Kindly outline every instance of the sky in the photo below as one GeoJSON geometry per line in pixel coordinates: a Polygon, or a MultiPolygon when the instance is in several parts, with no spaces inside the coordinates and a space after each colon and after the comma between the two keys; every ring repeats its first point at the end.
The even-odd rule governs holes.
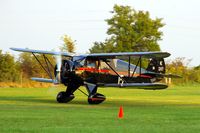
{"type": "Polygon", "coordinates": [[[187,59],[192,59],[189,66],[195,66],[200,65],[200,0],[70,0],[0,0],[0,49],[11,53],[12,54],[17,55],[18,53],[10,50],[9,47],[26,48],[48,50],[56,49],[63,44],[61,37],[66,34],[76,41],[76,53],[84,53],[88,52],[88,49],[92,47],[93,42],[98,41],[104,41],[107,36],[106,32],[109,25],[104,21],[113,15],[109,12],[113,10],[114,4],[127,5],[137,10],[149,11],[151,19],[159,18],[163,18],[164,27],[160,29],[163,33],[163,40],[159,42],[162,51],[172,53],[168,60],[172,60],[178,57],[184,57],[187,59]]]}

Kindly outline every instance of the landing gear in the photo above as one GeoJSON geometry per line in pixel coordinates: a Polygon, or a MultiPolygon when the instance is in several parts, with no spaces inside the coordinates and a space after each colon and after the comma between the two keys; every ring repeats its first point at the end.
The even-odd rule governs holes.
{"type": "Polygon", "coordinates": [[[74,100],[74,94],[67,94],[66,92],[62,91],[63,92],[59,92],[57,96],[57,102],[62,103],[66,103],[72,100],[73,98],[74,100]]]}
{"type": "Polygon", "coordinates": [[[106,98],[103,94],[97,93],[93,94],[91,94],[88,98],[88,103],[91,104],[99,104],[103,102],[106,98]]]}
{"type": "Polygon", "coordinates": [[[96,84],[92,83],[85,82],[86,88],[88,92],[89,96],[88,97],[88,103],[91,104],[99,104],[103,102],[106,98],[103,94],[97,93],[97,88],[98,86],[96,84]]]}
{"type": "MultiPolygon", "coordinates": [[[[57,101],[60,103],[66,103],[71,101],[75,97],[73,93],[82,85],[83,85],[83,81],[81,77],[77,76],[74,71],[65,71],[67,70],[63,71],[65,70],[61,71],[61,83],[62,83],[66,86],[67,86],[66,92],[62,91],[63,92],[58,93],[57,97],[57,101]]],[[[70,69],[67,67],[63,67],[63,69],[70,69]]],[[[68,65],[70,66],[69,63],[68,65]]]]}

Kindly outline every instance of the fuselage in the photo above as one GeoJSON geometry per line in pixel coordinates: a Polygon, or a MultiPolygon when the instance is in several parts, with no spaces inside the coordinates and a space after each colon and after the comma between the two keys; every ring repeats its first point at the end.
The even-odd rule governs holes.
{"type": "Polygon", "coordinates": [[[136,65],[132,64],[129,65],[129,63],[125,61],[118,59],[109,59],[109,61],[107,63],[101,60],[84,59],[75,63],[75,73],[81,77],[86,81],[97,83],[120,83],[124,81],[125,81],[128,83],[151,83],[156,80],[154,76],[146,74],[149,72],[147,70],[136,65]]]}

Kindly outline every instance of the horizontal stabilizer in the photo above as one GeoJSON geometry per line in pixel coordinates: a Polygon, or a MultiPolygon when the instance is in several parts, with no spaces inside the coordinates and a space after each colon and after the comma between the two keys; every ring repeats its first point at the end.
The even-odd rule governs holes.
{"type": "Polygon", "coordinates": [[[173,74],[165,74],[152,72],[146,72],[148,73],[144,73],[144,75],[148,75],[153,76],[151,75],[155,76],[159,77],[157,76],[161,77],[174,78],[183,78],[181,76],[173,74]]]}
{"type": "Polygon", "coordinates": [[[164,74],[164,77],[171,78],[183,78],[181,76],[173,74],[164,74]]]}
{"type": "Polygon", "coordinates": [[[33,77],[30,79],[38,82],[52,83],[57,84],[59,83],[57,81],[52,79],[42,78],[33,77]]]}
{"type": "Polygon", "coordinates": [[[119,84],[115,83],[112,83],[108,84],[99,84],[99,86],[112,87],[126,87],[140,89],[154,90],[165,89],[169,86],[168,85],[160,83],[127,83],[119,84]]]}

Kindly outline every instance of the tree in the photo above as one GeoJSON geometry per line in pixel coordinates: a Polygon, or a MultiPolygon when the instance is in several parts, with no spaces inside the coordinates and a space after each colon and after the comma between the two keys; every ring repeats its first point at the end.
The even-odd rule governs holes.
{"type": "Polygon", "coordinates": [[[197,66],[193,68],[189,77],[192,81],[199,83],[200,83],[200,65],[197,66]]]}
{"type": "MultiPolygon", "coordinates": [[[[19,62],[21,70],[23,74],[23,78],[26,79],[30,79],[30,77],[45,77],[49,78],[47,74],[42,68],[33,55],[29,53],[21,53],[19,58],[19,62]]],[[[44,62],[43,56],[44,55],[36,55],[36,56],[44,66],[46,69],[47,67],[45,60],[44,62]]],[[[54,67],[55,63],[55,59],[50,55],[46,55],[46,56],[52,64],[54,67]]],[[[53,70],[55,69],[51,68],[51,72],[55,71],[53,70]]],[[[53,76],[53,73],[52,74],[53,76]]]]}
{"type": "Polygon", "coordinates": [[[92,48],[90,50],[91,53],[102,53],[100,52],[104,53],[108,53],[116,51],[115,50],[115,46],[113,45],[114,43],[112,39],[106,39],[105,42],[94,42],[94,44],[92,48]]]}
{"type": "Polygon", "coordinates": [[[61,49],[60,47],[61,51],[67,51],[71,53],[75,53],[75,41],[72,40],[70,36],[65,35],[60,38],[64,41],[63,47],[62,45],[61,49]]]}
{"type": "Polygon", "coordinates": [[[95,42],[93,48],[89,49],[90,53],[99,52],[115,52],[146,51],[160,51],[160,48],[158,44],[158,41],[163,39],[161,37],[163,33],[158,29],[164,26],[164,25],[161,21],[163,20],[159,18],[157,18],[154,20],[150,18],[150,16],[149,12],[139,11],[138,12],[133,9],[129,6],[124,6],[114,5],[113,12],[112,10],[113,15],[111,18],[106,20],[106,21],[109,26],[107,33],[110,36],[104,41],[106,42],[95,42]]]}
{"type": "Polygon", "coordinates": [[[194,66],[194,70],[200,70],[200,65],[199,65],[195,67],[194,66]]]}
{"type": "Polygon", "coordinates": [[[191,81],[190,77],[192,70],[188,67],[190,62],[192,61],[189,59],[187,59],[183,57],[179,57],[177,58],[172,61],[167,62],[166,65],[166,73],[176,74],[181,76],[184,78],[176,79],[172,79],[174,80],[176,84],[181,83],[187,83],[191,81]]]}
{"type": "Polygon", "coordinates": [[[0,52],[0,82],[8,82],[6,81],[14,82],[19,80],[19,64],[18,66],[17,62],[15,62],[14,57],[8,53],[3,54],[1,49],[0,52]]]}
{"type": "Polygon", "coordinates": [[[19,61],[22,73],[23,73],[23,78],[28,79],[34,75],[36,73],[40,74],[39,73],[40,66],[39,69],[36,65],[37,62],[35,61],[33,56],[29,53],[21,53],[19,57],[19,61]]]}

